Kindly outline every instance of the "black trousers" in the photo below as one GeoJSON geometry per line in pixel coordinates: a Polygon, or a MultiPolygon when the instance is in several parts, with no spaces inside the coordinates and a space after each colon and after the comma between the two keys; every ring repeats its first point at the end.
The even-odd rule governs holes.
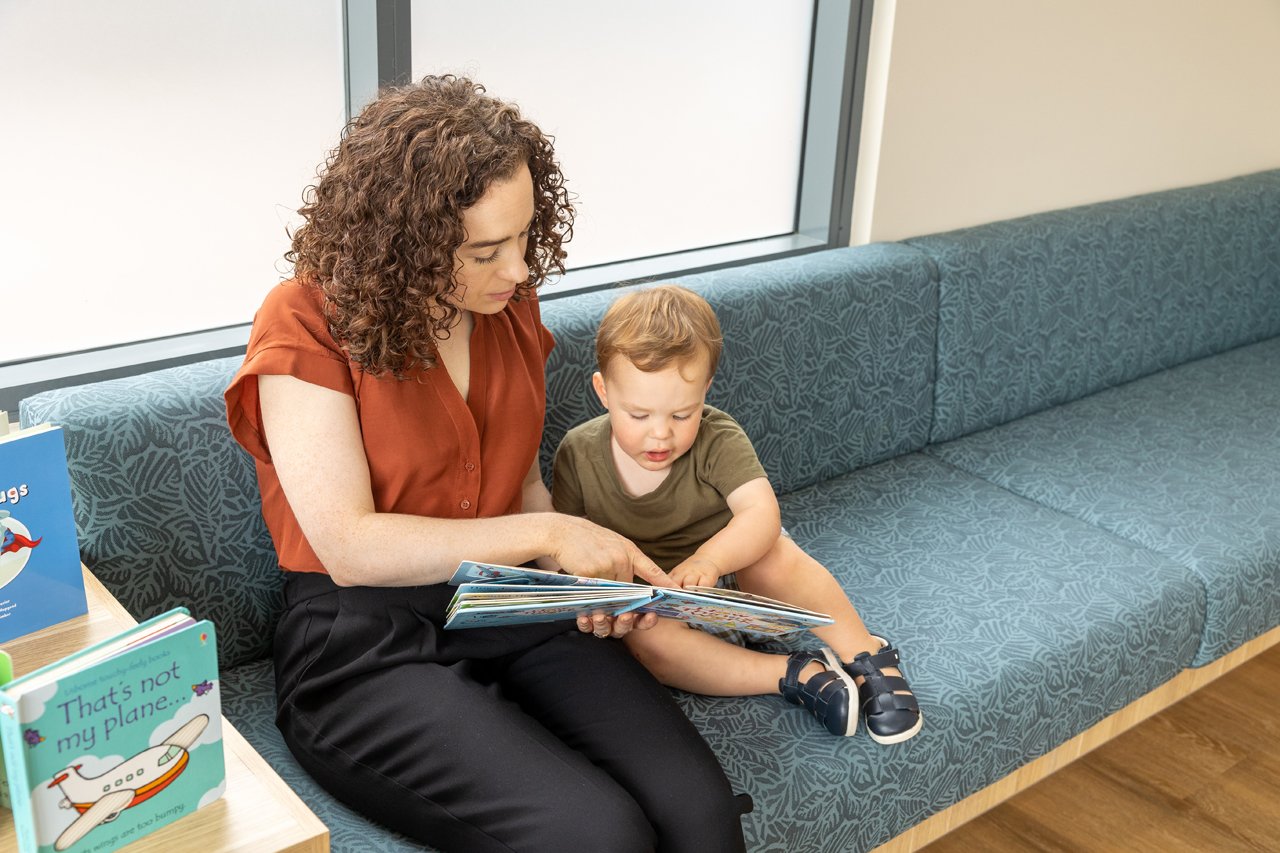
{"type": "Polygon", "coordinates": [[[411,588],[338,587],[325,575],[290,572],[285,585],[285,608],[275,639],[279,729],[298,762],[333,796],[385,826],[447,851],[743,851],[739,806],[713,753],[664,688],[630,657],[620,642],[580,634],[567,622],[489,629],[441,630],[444,611],[454,589],[443,584],[411,588]]]}

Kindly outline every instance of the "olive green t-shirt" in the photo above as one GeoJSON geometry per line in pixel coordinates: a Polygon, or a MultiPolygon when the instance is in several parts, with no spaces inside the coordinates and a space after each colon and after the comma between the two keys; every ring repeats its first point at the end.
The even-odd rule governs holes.
{"type": "Polygon", "coordinates": [[[672,464],[670,472],[656,490],[639,497],[630,496],[624,489],[615,469],[611,448],[611,430],[607,413],[574,428],[563,438],[555,457],[552,493],[555,510],[585,518],[631,539],[648,557],[668,572],[729,523],[732,515],[725,498],[740,486],[766,475],[745,432],[730,415],[705,405],[699,431],[690,450],[672,464]]]}

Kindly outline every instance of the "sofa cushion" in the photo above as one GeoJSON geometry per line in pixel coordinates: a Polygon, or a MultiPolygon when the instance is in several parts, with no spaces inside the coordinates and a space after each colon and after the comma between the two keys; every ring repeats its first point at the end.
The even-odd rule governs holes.
{"type": "Polygon", "coordinates": [[[1183,362],[1280,334],[1280,169],[1214,183],[1004,221],[906,241],[929,255],[937,265],[940,291],[936,420],[930,440],[944,441],[1101,390],[1183,362]]]}
{"type": "Polygon", "coordinates": [[[1275,626],[1280,609],[1280,431],[1280,337],[1169,370],[1012,423],[931,448],[927,452],[1002,487],[1107,530],[1192,569],[1208,593],[1205,632],[1194,664],[1203,665],[1275,626]]]}
{"type": "Polygon", "coordinates": [[[1182,671],[1197,649],[1204,605],[1203,589],[1187,569],[1160,555],[1015,495],[924,454],[912,454],[783,497],[783,521],[799,543],[834,572],[873,632],[882,632],[897,644],[926,721],[920,736],[889,748],[875,744],[861,731],[853,738],[830,737],[806,712],[772,696],[732,699],[680,695],[683,705],[718,755],[734,785],[753,794],[757,810],[744,818],[749,849],[792,852],[870,849],[1062,743],[1182,671]]]}
{"type": "Polygon", "coordinates": [[[19,415],[24,426],[48,421],[63,426],[81,558],[133,616],[141,620],[178,605],[187,606],[197,618],[210,618],[218,627],[220,665],[228,667],[267,655],[279,610],[282,579],[261,511],[252,459],[235,444],[228,429],[222,394],[242,359],[233,357],[35,395],[22,401],[19,415]]]}
{"type": "MultiPolygon", "coordinates": [[[[826,251],[686,277],[678,281],[701,293],[716,309],[725,337],[725,350],[708,399],[734,416],[750,436],[776,490],[786,492],[925,445],[931,417],[936,290],[925,258],[918,252],[891,244],[826,251]]],[[[548,409],[542,456],[544,471],[566,430],[604,411],[588,384],[594,363],[594,336],[601,316],[621,291],[612,289],[544,302],[541,314],[558,341],[548,366],[548,409]]]]}

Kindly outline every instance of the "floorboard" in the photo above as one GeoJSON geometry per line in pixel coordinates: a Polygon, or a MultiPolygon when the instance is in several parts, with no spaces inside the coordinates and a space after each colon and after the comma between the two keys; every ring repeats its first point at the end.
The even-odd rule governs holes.
{"type": "Polygon", "coordinates": [[[1279,644],[982,815],[922,849],[927,853],[970,853],[974,851],[1070,851],[1076,853],[1123,851],[1170,853],[1188,851],[1280,851],[1280,648],[1279,644]]]}

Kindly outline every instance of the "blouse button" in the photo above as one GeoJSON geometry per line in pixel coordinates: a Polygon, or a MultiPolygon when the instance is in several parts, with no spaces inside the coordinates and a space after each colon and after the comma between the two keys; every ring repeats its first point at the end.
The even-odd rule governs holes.
{"type": "Polygon", "coordinates": [[[475,465],[473,462],[467,461],[464,466],[465,470],[470,471],[468,472],[475,470],[475,465]]]}
{"type": "Polygon", "coordinates": [[[465,510],[470,508],[471,504],[469,500],[465,499],[460,502],[460,507],[465,510]]]}

